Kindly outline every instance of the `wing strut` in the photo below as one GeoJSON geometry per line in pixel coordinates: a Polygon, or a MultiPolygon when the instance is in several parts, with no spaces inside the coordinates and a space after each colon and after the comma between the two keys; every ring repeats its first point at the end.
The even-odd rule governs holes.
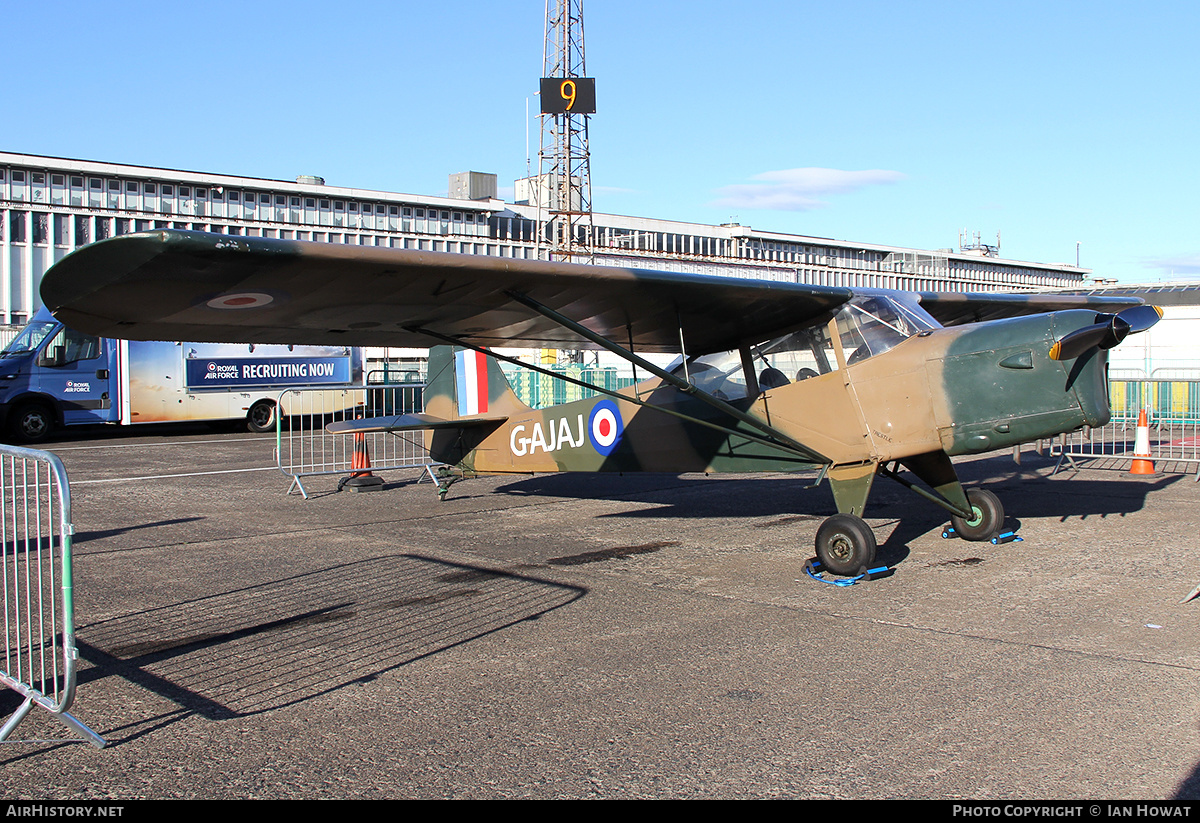
{"type": "Polygon", "coordinates": [[[406,331],[428,336],[452,345],[473,350],[495,359],[559,380],[683,420],[687,422],[727,434],[737,436],[762,445],[798,455],[816,463],[824,464],[826,469],[831,461],[818,453],[803,447],[797,448],[787,443],[743,430],[735,429],[685,414],[612,390],[563,374],[550,371],[529,363],[518,360],[453,337],[423,327],[405,327],[406,331]]]}
{"type": "Polygon", "coordinates": [[[681,378],[662,369],[558,312],[543,305],[523,294],[511,290],[505,292],[508,296],[547,318],[582,336],[623,359],[646,370],[682,392],[688,394],[730,416],[765,433],[770,439],[788,447],[795,452],[806,455],[820,463],[830,463],[829,459],[787,436],[767,423],[700,389],[688,380],[681,378]]]}

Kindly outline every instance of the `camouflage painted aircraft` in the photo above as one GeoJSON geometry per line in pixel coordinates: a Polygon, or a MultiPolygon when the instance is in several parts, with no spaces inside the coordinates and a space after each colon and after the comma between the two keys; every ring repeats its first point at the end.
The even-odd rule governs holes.
{"type": "Polygon", "coordinates": [[[1157,321],[1162,312],[1132,299],[1057,295],[941,294],[843,288],[538,261],[156,230],[85,246],[55,265],[42,281],[42,300],[68,327],[116,338],[272,343],[436,346],[431,350],[425,412],[341,424],[337,431],[425,431],[431,457],[465,473],[604,472],[743,472],[817,470],[831,485],[837,511],[817,530],[816,554],[828,570],[847,575],[871,567],[877,542],[862,516],[874,478],[886,475],[948,511],[957,533],[969,540],[990,540],[1003,527],[1003,508],[994,493],[961,485],[950,457],[998,449],[1108,421],[1106,350],[1157,321]],[[511,391],[492,346],[604,349],[628,361],[648,378],[629,389],[539,410],[526,407],[511,391]],[[679,353],[676,363],[662,369],[640,356],[646,353],[679,353]]]}

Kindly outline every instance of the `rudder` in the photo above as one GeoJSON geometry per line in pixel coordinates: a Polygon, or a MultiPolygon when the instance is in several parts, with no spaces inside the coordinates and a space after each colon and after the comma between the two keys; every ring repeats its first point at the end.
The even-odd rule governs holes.
{"type": "Polygon", "coordinates": [[[499,364],[495,359],[477,351],[456,346],[438,346],[430,349],[425,394],[425,412],[449,419],[476,415],[495,414],[511,415],[530,408],[517,398],[499,364]]]}

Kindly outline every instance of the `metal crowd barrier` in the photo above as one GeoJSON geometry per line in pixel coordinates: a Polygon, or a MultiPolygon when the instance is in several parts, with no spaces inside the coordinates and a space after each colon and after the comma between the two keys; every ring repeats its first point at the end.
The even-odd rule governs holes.
{"type": "Polygon", "coordinates": [[[278,404],[283,413],[277,416],[276,450],[278,470],[292,478],[287,494],[297,490],[307,499],[308,495],[302,481],[304,477],[348,474],[355,470],[354,459],[357,436],[360,447],[365,446],[373,472],[427,466],[430,462],[425,448],[423,432],[348,434],[330,434],[324,427],[333,422],[422,411],[424,384],[380,385],[360,385],[290,389],[279,393],[278,404]]]}
{"type": "Polygon", "coordinates": [[[1074,463],[1074,458],[1126,460],[1133,460],[1138,418],[1142,409],[1147,413],[1150,454],[1159,470],[1178,470],[1177,465],[1184,466],[1189,470],[1194,463],[1197,467],[1196,479],[1200,482],[1200,380],[1141,379],[1137,380],[1112,380],[1109,385],[1112,420],[1101,428],[1088,428],[1062,436],[1052,447],[1051,454],[1060,458],[1055,472],[1066,462],[1074,463]]]}
{"type": "Polygon", "coordinates": [[[6,654],[0,683],[24,696],[24,701],[0,730],[0,741],[4,741],[37,704],[98,748],[106,746],[105,740],[67,712],[74,699],[78,656],[75,642],[71,547],[72,533],[69,486],[65,469],[58,457],[43,451],[0,445],[0,584],[3,588],[6,654]]]}

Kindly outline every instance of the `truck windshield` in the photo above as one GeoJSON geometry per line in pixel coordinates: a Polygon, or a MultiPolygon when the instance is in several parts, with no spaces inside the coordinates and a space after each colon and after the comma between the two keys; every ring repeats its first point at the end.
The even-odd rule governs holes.
{"type": "Polygon", "coordinates": [[[0,351],[0,357],[3,357],[26,353],[37,349],[50,332],[56,328],[57,323],[34,321],[27,324],[17,337],[0,351]]]}

